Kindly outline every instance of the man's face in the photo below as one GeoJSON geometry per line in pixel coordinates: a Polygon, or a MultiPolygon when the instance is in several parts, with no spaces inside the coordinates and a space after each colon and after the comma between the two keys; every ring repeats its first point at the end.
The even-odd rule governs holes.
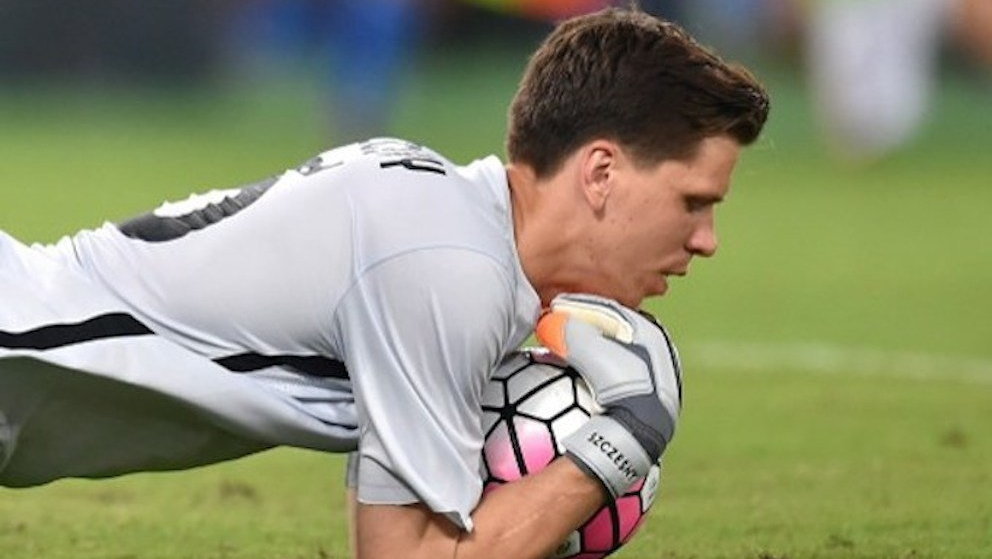
{"type": "Polygon", "coordinates": [[[683,161],[668,160],[645,167],[638,166],[626,154],[619,157],[609,179],[613,181],[598,224],[590,234],[587,245],[597,270],[589,290],[613,297],[631,307],[638,307],[645,297],[664,294],[668,289],[668,277],[685,275],[694,256],[712,257],[717,248],[714,219],[715,205],[727,195],[732,172],[740,153],[740,145],[729,137],[717,136],[704,139],[694,157],[683,161]]]}

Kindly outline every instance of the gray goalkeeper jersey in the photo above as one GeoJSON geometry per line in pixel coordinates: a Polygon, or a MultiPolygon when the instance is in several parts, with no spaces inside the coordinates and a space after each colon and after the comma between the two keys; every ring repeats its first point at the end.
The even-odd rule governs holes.
{"type": "MultiPolygon", "coordinates": [[[[148,329],[152,335],[238,380],[237,392],[257,390],[299,406],[308,420],[317,419],[326,441],[301,443],[270,434],[268,442],[343,451],[359,447],[358,499],[372,503],[422,502],[470,530],[470,513],[480,498],[481,391],[494,366],[528,337],[540,308],[539,299],[522,272],[515,246],[505,170],[495,156],[459,168],[429,149],[396,139],[378,139],[325,152],[297,169],[245,187],[193,196],[122,224],[108,224],[50,246],[14,252],[44,254],[63,263],[106,303],[65,319],[74,324],[114,316],[116,328],[148,329]]],[[[44,312],[44,325],[22,306],[21,314],[0,313],[0,333],[35,332],[58,321],[44,312]]],[[[23,354],[42,360],[61,348],[27,349],[0,345],[0,358],[23,354]]],[[[225,410],[225,400],[216,398],[196,405],[216,408],[229,422],[260,411],[225,410]]]]}

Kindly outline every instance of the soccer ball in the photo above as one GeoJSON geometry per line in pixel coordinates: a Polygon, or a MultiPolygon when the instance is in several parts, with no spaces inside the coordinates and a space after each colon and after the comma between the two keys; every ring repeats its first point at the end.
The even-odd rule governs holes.
{"type": "MultiPolygon", "coordinates": [[[[576,371],[548,351],[541,349],[531,349],[516,353],[501,364],[484,390],[483,403],[485,438],[483,453],[484,495],[503,485],[540,470],[563,453],[561,440],[573,432],[593,415],[602,412],[585,383],[576,371]]],[[[659,485],[661,468],[653,465],[646,478],[637,482],[629,491],[615,501],[604,506],[560,545],[552,558],[598,559],[613,553],[629,540],[642,523],[654,500],[659,485]]]]}

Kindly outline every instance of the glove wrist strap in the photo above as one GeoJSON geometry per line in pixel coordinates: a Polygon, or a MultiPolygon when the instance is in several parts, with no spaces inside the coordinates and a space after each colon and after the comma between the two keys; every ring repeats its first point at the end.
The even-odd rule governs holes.
{"type": "Polygon", "coordinates": [[[653,462],[635,438],[617,421],[607,416],[599,415],[593,417],[563,441],[568,456],[579,465],[582,470],[600,480],[611,498],[615,499],[625,493],[634,482],[646,476],[653,462]]]}

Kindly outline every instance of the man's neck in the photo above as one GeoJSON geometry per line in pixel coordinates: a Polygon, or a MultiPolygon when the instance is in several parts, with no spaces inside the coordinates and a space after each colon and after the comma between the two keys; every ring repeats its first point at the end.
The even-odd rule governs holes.
{"type": "Polygon", "coordinates": [[[575,203],[570,196],[562,174],[558,174],[546,180],[539,179],[529,166],[511,163],[506,168],[515,241],[522,268],[528,280],[540,297],[543,305],[547,305],[556,294],[569,288],[568,276],[573,266],[569,262],[576,262],[581,249],[580,236],[582,225],[571,205],[575,203]]]}

